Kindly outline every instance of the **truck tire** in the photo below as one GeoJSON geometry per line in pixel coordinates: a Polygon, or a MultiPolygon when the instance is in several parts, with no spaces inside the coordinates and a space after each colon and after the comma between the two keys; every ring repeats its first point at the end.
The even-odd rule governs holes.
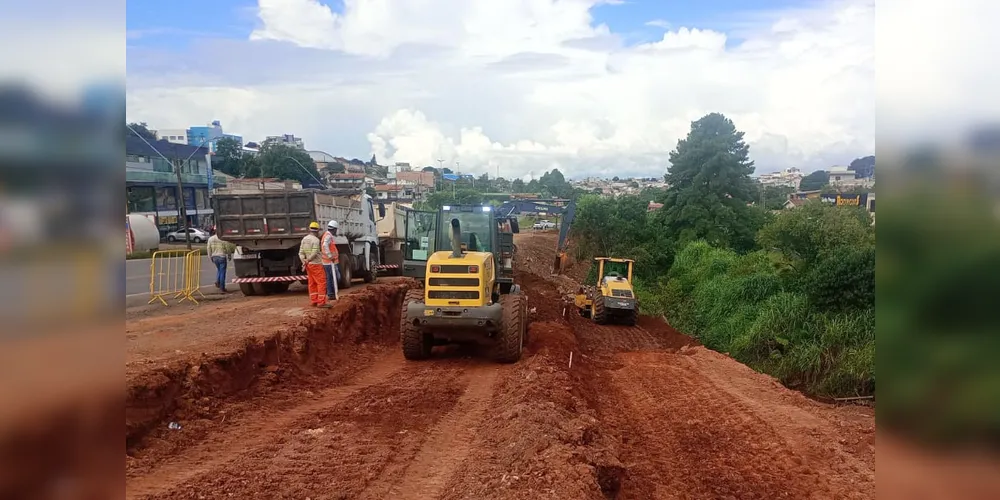
{"type": "Polygon", "coordinates": [[[268,294],[279,294],[284,293],[288,290],[290,283],[286,282],[272,282],[268,283],[263,283],[265,289],[268,294]]]}
{"type": "Polygon", "coordinates": [[[254,288],[252,283],[239,283],[239,287],[244,296],[253,296],[257,294],[254,288]]]}
{"type": "Polygon", "coordinates": [[[423,290],[409,290],[405,296],[402,306],[400,316],[400,330],[402,350],[405,359],[410,360],[423,360],[430,357],[433,344],[433,340],[429,335],[425,335],[418,327],[407,321],[407,305],[412,302],[423,302],[423,290]]]}
{"type": "Polygon", "coordinates": [[[339,289],[346,290],[352,286],[354,262],[353,261],[353,257],[349,254],[341,253],[339,265],[340,267],[340,279],[338,282],[339,289]]]}
{"type": "Polygon", "coordinates": [[[525,296],[520,294],[505,294],[500,297],[500,302],[502,310],[502,317],[500,327],[493,350],[493,359],[500,363],[515,363],[521,358],[525,336],[525,323],[526,315],[525,296]]]}
{"type": "Polygon", "coordinates": [[[594,300],[594,308],[593,319],[595,323],[603,325],[607,323],[607,312],[604,301],[604,296],[598,293],[594,300]]]}
{"type": "Polygon", "coordinates": [[[268,295],[268,290],[265,283],[251,283],[254,290],[255,295],[268,295]]]}

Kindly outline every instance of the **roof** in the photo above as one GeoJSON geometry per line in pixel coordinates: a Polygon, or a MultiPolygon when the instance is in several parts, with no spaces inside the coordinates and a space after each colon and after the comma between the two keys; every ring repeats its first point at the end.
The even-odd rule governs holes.
{"type": "Polygon", "coordinates": [[[798,207],[802,206],[810,200],[799,198],[793,198],[788,200],[787,200],[784,206],[789,208],[798,207]],[[791,207],[787,206],[791,203],[791,207]]]}
{"type": "Polygon", "coordinates": [[[365,173],[340,173],[336,174],[332,174],[329,176],[333,179],[359,179],[363,180],[365,177],[365,173]]]}
{"type": "Polygon", "coordinates": [[[160,154],[169,159],[184,159],[198,154],[202,156],[206,155],[210,152],[207,147],[198,147],[182,144],[177,144],[164,140],[152,141],[148,144],[143,139],[132,135],[126,136],[126,154],[154,157],[160,157],[160,154]]]}
{"type": "Polygon", "coordinates": [[[400,191],[404,189],[404,186],[400,186],[387,184],[385,185],[379,185],[375,186],[375,191],[383,191],[387,192],[392,191],[400,191]]]}

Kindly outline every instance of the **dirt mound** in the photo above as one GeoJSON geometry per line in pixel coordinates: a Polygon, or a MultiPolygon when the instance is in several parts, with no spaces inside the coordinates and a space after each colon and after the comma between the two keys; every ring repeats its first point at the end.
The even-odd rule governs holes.
{"type": "Polygon", "coordinates": [[[217,419],[216,408],[223,399],[235,395],[259,395],[278,383],[291,383],[304,374],[337,371],[355,354],[344,345],[383,344],[394,342],[401,298],[413,283],[401,282],[389,285],[374,285],[342,298],[331,310],[312,310],[299,319],[289,318],[288,325],[269,332],[253,332],[239,348],[223,355],[195,356],[173,362],[164,368],[142,373],[126,382],[126,448],[132,449],[154,428],[157,434],[163,434],[168,421],[187,421],[197,428],[197,421],[217,419]]]}

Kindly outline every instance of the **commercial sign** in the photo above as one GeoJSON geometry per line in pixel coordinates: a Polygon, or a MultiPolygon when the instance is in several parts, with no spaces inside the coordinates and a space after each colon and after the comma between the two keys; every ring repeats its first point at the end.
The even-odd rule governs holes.
{"type": "Polygon", "coordinates": [[[823,194],[821,198],[823,202],[830,203],[839,206],[856,206],[867,207],[867,193],[862,194],[823,194]]]}

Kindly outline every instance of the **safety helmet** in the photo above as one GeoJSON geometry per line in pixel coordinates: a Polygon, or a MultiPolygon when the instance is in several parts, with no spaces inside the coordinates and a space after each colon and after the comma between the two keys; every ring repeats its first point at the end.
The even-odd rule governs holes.
{"type": "Polygon", "coordinates": [[[314,221],[309,224],[309,229],[312,230],[319,230],[320,228],[319,223],[314,221]]]}
{"type": "Polygon", "coordinates": [[[330,220],[328,223],[327,228],[330,229],[336,229],[338,228],[338,224],[336,220],[330,220]]]}

